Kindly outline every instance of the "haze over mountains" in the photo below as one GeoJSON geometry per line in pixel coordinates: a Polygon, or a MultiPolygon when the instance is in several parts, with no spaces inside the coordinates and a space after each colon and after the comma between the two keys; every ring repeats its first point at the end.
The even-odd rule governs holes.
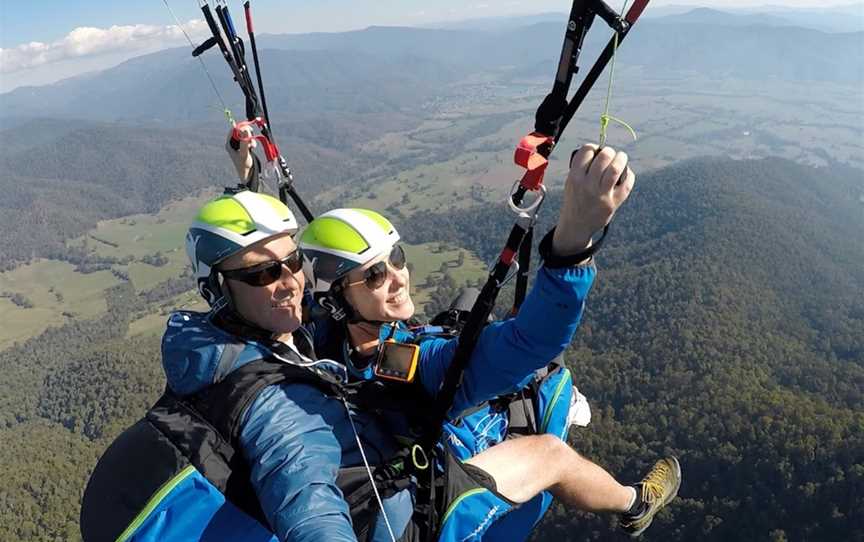
{"type": "Polygon", "coordinates": [[[727,24],[738,24],[790,26],[798,26],[828,32],[855,32],[864,30],[864,3],[851,3],[846,5],[811,8],[799,8],[777,5],[754,6],[749,8],[725,6],[719,9],[705,8],[693,8],[693,6],[669,6],[653,7],[645,13],[650,18],[666,18],[671,21],[688,22],[702,21],[711,12],[723,11],[727,24]]]}
{"type": "MultiPolygon", "coordinates": [[[[489,30],[462,30],[374,27],[359,31],[333,34],[261,35],[259,41],[272,109],[292,114],[308,111],[372,111],[413,109],[456,79],[475,73],[493,72],[506,79],[546,76],[560,49],[562,23],[540,21],[517,28],[503,26],[489,30]]],[[[855,85],[864,83],[864,33],[827,33],[800,27],[776,26],[776,19],[699,9],[684,14],[646,20],[620,52],[620,66],[655,78],[685,73],[755,80],[816,81],[855,85]]],[[[140,57],[103,72],[85,75],[48,86],[20,88],[1,96],[0,117],[38,116],[110,120],[123,119],[174,121],[202,121],[213,118],[214,96],[186,47],[140,57]]],[[[204,55],[223,93],[235,106],[236,90],[217,53],[204,55]]],[[[609,33],[596,31],[590,33],[583,58],[592,58],[607,39],[609,33]]]]}
{"type": "MultiPolygon", "coordinates": [[[[693,5],[678,5],[650,6],[643,16],[646,20],[679,23],[708,22],[739,26],[747,25],[770,26],[795,26],[829,32],[855,32],[864,30],[864,4],[858,4],[813,8],[794,8],[768,5],[746,8],[727,6],[720,8],[694,7],[693,5]]],[[[488,30],[510,28],[541,22],[558,22],[568,14],[556,12],[533,15],[514,16],[474,19],[454,22],[431,23],[422,26],[434,28],[465,29],[481,29],[488,30]]]]}

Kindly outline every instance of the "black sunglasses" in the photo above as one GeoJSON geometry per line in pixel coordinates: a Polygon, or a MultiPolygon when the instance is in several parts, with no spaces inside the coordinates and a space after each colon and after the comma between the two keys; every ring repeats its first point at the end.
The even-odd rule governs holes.
{"type": "Polygon", "coordinates": [[[400,270],[404,269],[407,260],[404,251],[400,245],[395,245],[391,251],[387,261],[380,261],[365,270],[363,279],[358,281],[347,283],[344,287],[348,287],[363,283],[371,290],[375,290],[381,287],[384,283],[388,273],[387,266],[388,262],[395,269],[400,270]]]}
{"type": "Polygon", "coordinates": [[[284,266],[294,275],[302,270],[302,254],[298,248],[282,259],[271,261],[240,269],[222,271],[222,275],[227,278],[240,281],[252,286],[265,286],[273,283],[281,278],[284,266]]]}

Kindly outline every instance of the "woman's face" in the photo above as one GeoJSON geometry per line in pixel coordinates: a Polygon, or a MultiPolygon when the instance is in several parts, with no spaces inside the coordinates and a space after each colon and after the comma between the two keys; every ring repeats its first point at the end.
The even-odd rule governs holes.
{"type": "Polygon", "coordinates": [[[363,266],[353,270],[344,278],[346,286],[344,292],[347,301],[365,320],[390,322],[404,320],[413,316],[415,309],[409,290],[410,281],[408,268],[403,262],[401,270],[391,263],[390,253],[386,253],[372,260],[363,266]],[[383,283],[374,289],[369,287],[368,270],[381,262],[384,263],[386,271],[383,283]]]}

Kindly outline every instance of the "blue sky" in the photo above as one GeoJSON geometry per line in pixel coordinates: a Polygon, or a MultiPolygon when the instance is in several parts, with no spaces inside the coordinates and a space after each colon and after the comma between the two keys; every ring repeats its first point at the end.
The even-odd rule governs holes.
{"type": "MultiPolygon", "coordinates": [[[[104,69],[130,58],[163,48],[183,45],[185,41],[178,32],[162,0],[26,0],[22,1],[0,0],[0,93],[22,85],[44,84],[89,71],[104,69]]],[[[290,33],[324,31],[341,31],[374,25],[417,25],[443,21],[517,14],[569,11],[569,0],[357,0],[252,0],[257,33],[290,33]]],[[[766,3],[792,7],[807,7],[849,3],[850,0],[678,0],[653,0],[651,6],[690,4],[720,8],[758,6],[766,3]]],[[[167,0],[189,33],[203,26],[196,0],[167,0]]],[[[229,0],[235,18],[242,17],[242,0],[229,0]]],[[[621,0],[608,0],[615,7],[621,0]]]]}

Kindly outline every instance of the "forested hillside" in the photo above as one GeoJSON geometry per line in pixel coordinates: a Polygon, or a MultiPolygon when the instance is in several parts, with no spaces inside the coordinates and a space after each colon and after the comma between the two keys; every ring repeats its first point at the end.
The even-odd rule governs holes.
{"type": "MultiPolygon", "coordinates": [[[[690,161],[640,177],[635,195],[614,222],[607,244],[597,258],[600,271],[579,336],[566,356],[578,385],[593,404],[593,424],[570,435],[577,449],[629,480],[661,454],[676,452],[683,462],[684,481],[679,502],[660,517],[645,540],[864,540],[864,246],[859,242],[864,223],[860,173],[840,166],[816,169],[776,160],[738,161],[708,159],[690,161]]],[[[79,499],[88,473],[113,436],[142,413],[163,387],[156,337],[127,339],[128,320],[155,300],[165,300],[159,289],[135,293],[126,282],[108,291],[108,312],[98,320],[73,322],[0,353],[0,451],[7,483],[0,497],[0,540],[76,540],[79,499]]],[[[410,242],[450,240],[489,259],[498,249],[511,217],[502,206],[482,205],[465,211],[421,216],[396,224],[410,242]]],[[[580,516],[556,507],[537,531],[536,540],[606,540],[613,537],[609,517],[580,516]]],[[[548,224],[559,201],[554,193],[543,213],[548,224]]]]}
{"type": "MultiPolygon", "coordinates": [[[[860,172],[843,168],[813,169],[778,160],[748,161],[696,160],[639,177],[635,194],[613,224],[608,242],[598,257],[599,274],[581,330],[567,357],[578,386],[591,400],[595,416],[592,425],[571,435],[577,449],[632,480],[659,455],[677,453],[685,470],[680,502],[648,533],[647,540],[864,540],[864,244],[864,185],[860,172]]],[[[478,248],[487,259],[498,251],[508,215],[493,207],[411,222],[419,240],[442,236],[478,248]]],[[[535,540],[606,540],[612,536],[608,518],[573,514],[558,507],[544,522],[535,540]]],[[[554,199],[545,212],[548,221],[558,203],[554,199]]]]}
{"type": "MultiPolygon", "coordinates": [[[[82,121],[38,120],[0,131],[0,172],[0,188],[5,196],[0,199],[0,225],[5,233],[0,238],[0,272],[37,257],[47,257],[79,263],[64,242],[95,226],[98,221],[141,213],[154,213],[168,203],[201,191],[236,183],[230,163],[226,161],[220,140],[228,131],[224,124],[206,124],[198,130],[194,126],[175,128],[82,121]]],[[[313,126],[318,134],[314,143],[285,133],[280,141],[283,152],[292,157],[291,167],[303,184],[301,191],[308,198],[350,177],[354,171],[369,169],[368,160],[344,152],[378,124],[375,119],[358,115],[332,123],[323,115],[313,126]]],[[[394,128],[400,125],[399,115],[388,115],[385,123],[394,128]]]]}

